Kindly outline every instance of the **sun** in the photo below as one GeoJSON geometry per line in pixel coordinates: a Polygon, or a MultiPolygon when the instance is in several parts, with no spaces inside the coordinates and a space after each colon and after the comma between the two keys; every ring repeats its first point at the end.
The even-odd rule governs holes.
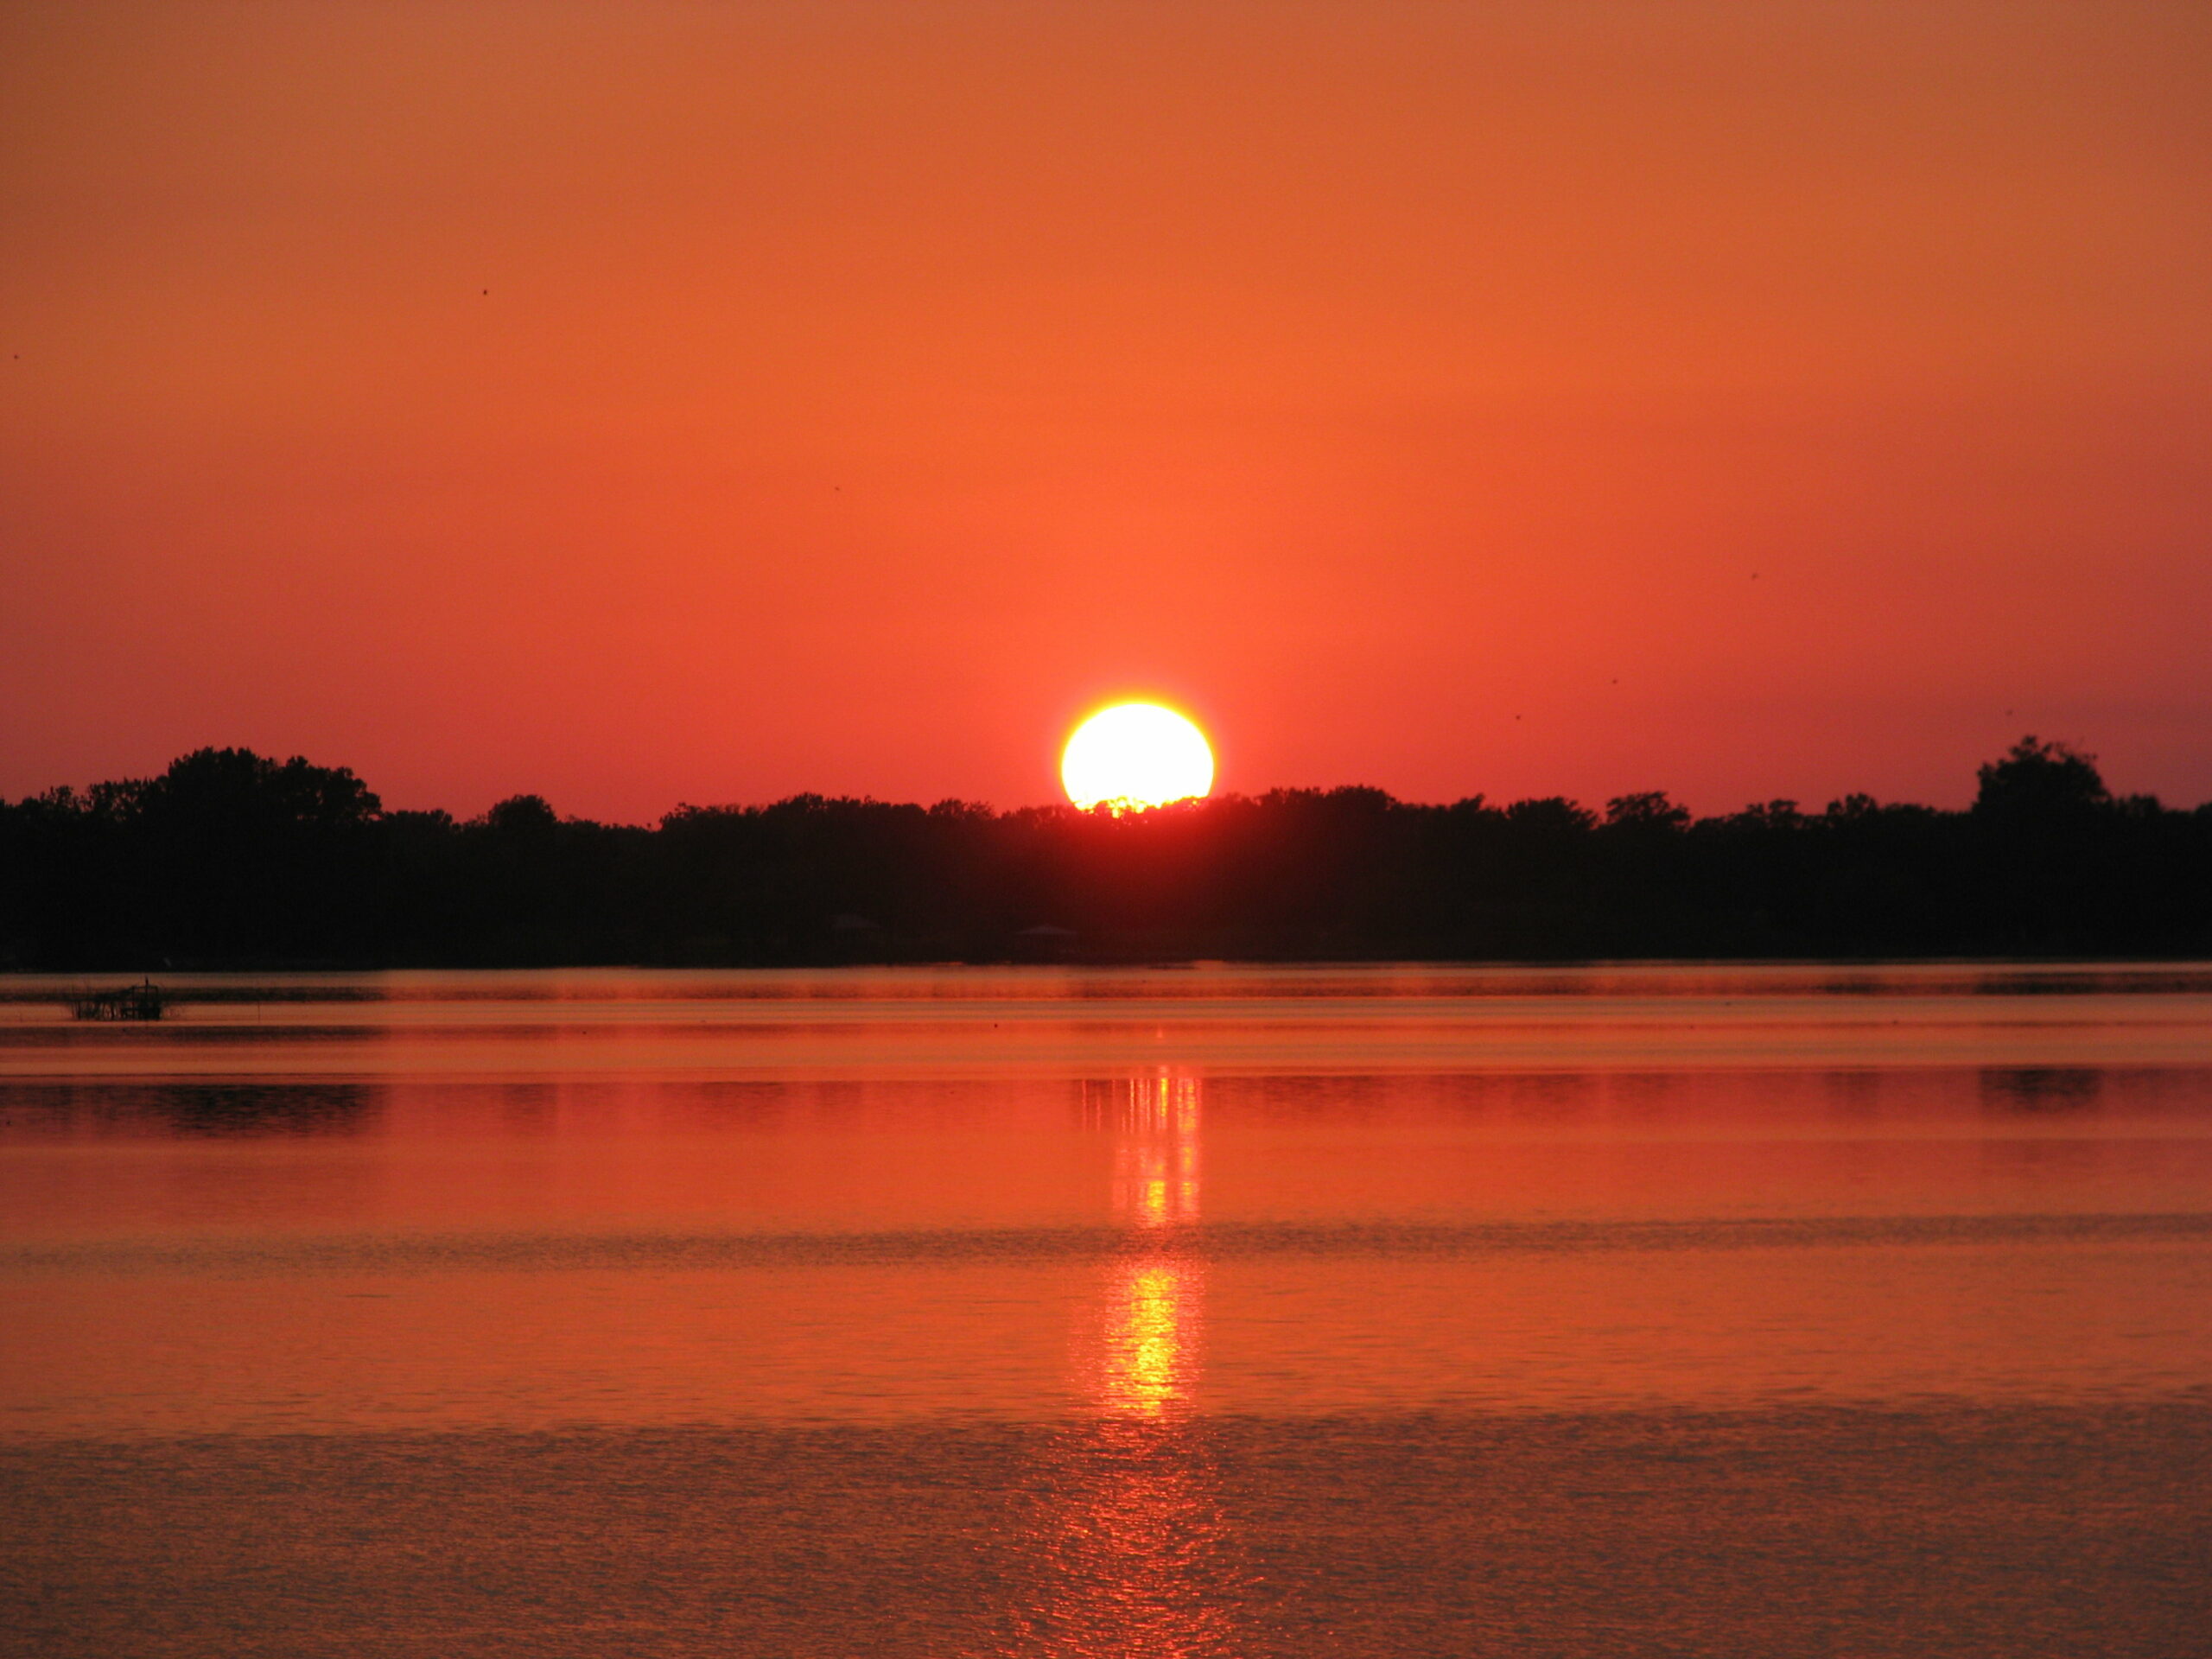
{"type": "Polygon", "coordinates": [[[1084,810],[1103,804],[1117,809],[1141,809],[1208,794],[1214,779],[1214,756],[1198,727],[1184,715],[1154,703],[1132,702],[1110,707],[1089,716],[1070,737],[1062,757],[1061,777],[1068,798],[1084,810]]]}

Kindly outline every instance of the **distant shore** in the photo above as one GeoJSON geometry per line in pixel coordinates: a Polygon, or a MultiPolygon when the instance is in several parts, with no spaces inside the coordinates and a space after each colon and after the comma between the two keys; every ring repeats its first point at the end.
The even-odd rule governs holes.
{"type": "Polygon", "coordinates": [[[1851,795],[1812,812],[1783,800],[1699,819],[1658,791],[1617,798],[1599,810],[1561,798],[1414,805],[1366,787],[1224,796],[1135,813],[797,797],[764,806],[678,807],[651,828],[564,818],[537,796],[513,797],[469,822],[441,812],[389,811],[352,771],[214,748],[181,757],[158,778],[60,789],[0,806],[0,969],[110,973],[587,965],[799,966],[846,963],[1406,960],[2171,958],[2212,954],[2212,805],[2186,810],[2108,792],[2091,758],[2029,738],[1980,769],[1974,804],[1959,812],[1851,795]]]}

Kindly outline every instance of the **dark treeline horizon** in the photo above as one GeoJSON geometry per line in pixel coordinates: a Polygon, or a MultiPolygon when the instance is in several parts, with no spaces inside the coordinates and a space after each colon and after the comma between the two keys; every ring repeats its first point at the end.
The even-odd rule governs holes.
{"type": "Polygon", "coordinates": [[[465,823],[442,811],[389,810],[351,770],[213,747],[181,757],[161,775],[0,802],[0,967],[50,971],[627,964],[792,965],[847,962],[1228,959],[1574,959],[1649,957],[2175,956],[2212,952],[2212,804],[2185,810],[2108,792],[2091,756],[2029,737],[1979,770],[1975,801],[1961,811],[1848,796],[1813,814],[1786,800],[1699,819],[1660,791],[1618,797],[1597,811],[1561,798],[1416,805],[1364,786],[1225,796],[1119,816],[1056,805],[1001,810],[955,800],[928,806],[804,795],[762,806],[679,806],[652,827],[564,819],[537,795],[515,796],[465,823]]]}

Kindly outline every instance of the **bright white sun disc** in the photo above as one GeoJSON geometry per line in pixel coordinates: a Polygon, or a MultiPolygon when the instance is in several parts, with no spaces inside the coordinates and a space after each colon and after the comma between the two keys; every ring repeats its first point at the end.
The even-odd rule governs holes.
{"type": "Polygon", "coordinates": [[[1087,810],[1099,804],[1141,809],[1208,794],[1213,780],[1214,759],[1205,736],[1192,721],[1169,709],[1149,703],[1127,703],[1106,709],[1084,721],[1070,739],[1062,756],[1061,774],[1065,790],[1074,804],[1087,810]]]}

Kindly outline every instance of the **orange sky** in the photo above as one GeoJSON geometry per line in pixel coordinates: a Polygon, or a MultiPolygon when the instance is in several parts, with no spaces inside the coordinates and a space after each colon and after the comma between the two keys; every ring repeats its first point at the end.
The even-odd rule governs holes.
{"type": "Polygon", "coordinates": [[[1218,3],[296,3],[133,5],[10,0],[0,36],[0,794],[155,769],[188,747],[232,742],[355,766],[393,804],[473,810],[518,789],[599,817],[812,791],[1018,804],[1056,798],[1057,744],[1086,704],[1128,690],[1179,701],[1216,735],[1224,788],[1370,782],[1414,799],[1669,788],[1701,810],[1853,789],[1957,803],[1977,763],[2027,729],[2097,750],[2114,785],[2197,802],[2212,778],[2212,12],[2199,4],[1218,3]]]}

